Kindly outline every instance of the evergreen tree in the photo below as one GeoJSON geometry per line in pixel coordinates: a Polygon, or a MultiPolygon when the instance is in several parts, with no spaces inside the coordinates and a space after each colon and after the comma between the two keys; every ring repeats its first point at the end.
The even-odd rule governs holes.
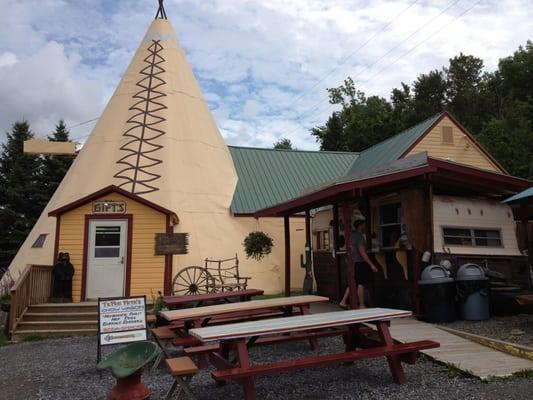
{"type": "MultiPolygon", "coordinates": [[[[59,156],[47,156],[43,157],[41,174],[42,190],[44,194],[44,204],[42,204],[43,209],[54,193],[74,160],[75,156],[61,155],[59,156]]],[[[60,120],[56,126],[54,131],[51,136],[48,136],[48,140],[55,142],[64,142],[69,141],[69,132],[66,127],[64,121],[60,120]]]]}
{"type": "Polygon", "coordinates": [[[16,253],[28,234],[40,214],[42,207],[39,197],[41,196],[39,184],[40,160],[38,156],[23,153],[23,142],[34,137],[27,121],[19,121],[14,124],[10,133],[7,133],[7,141],[2,146],[0,157],[0,264],[9,263],[16,253]]]}

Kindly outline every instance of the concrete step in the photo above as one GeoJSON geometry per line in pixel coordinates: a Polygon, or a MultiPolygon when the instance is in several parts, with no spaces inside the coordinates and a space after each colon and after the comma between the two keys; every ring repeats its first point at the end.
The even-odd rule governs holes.
{"type": "Polygon", "coordinates": [[[86,302],[84,303],[52,303],[38,304],[29,306],[27,312],[32,313],[69,313],[92,312],[97,312],[97,303],[93,302],[86,302]]]}
{"type": "Polygon", "coordinates": [[[26,329],[22,330],[17,329],[12,338],[13,341],[20,341],[27,337],[67,337],[74,336],[93,335],[97,335],[97,329],[53,329],[31,330],[26,329]]]}
{"type": "Polygon", "coordinates": [[[29,322],[23,320],[17,325],[16,334],[20,334],[20,331],[28,331],[51,330],[76,330],[97,329],[98,323],[96,320],[82,321],[33,321],[29,322]]]}
{"type": "Polygon", "coordinates": [[[27,312],[23,314],[23,322],[48,321],[52,322],[61,321],[92,321],[97,322],[98,318],[98,312],[79,312],[75,313],[71,312],[67,313],[57,312],[50,313],[40,312],[27,312]]]}

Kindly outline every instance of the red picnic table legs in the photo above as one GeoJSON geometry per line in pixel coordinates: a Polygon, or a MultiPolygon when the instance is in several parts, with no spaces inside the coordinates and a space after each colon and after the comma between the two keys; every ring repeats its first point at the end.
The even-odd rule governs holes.
{"type": "MultiPolygon", "coordinates": [[[[407,382],[401,363],[400,356],[387,356],[387,360],[394,380],[397,384],[403,384],[407,382]]],[[[386,347],[385,349],[390,348],[395,344],[391,336],[389,328],[389,322],[383,321],[379,321],[377,324],[378,333],[383,343],[386,347]]]]}
{"type": "MultiPolygon", "coordinates": [[[[248,349],[245,338],[241,339],[237,339],[235,343],[237,354],[237,359],[238,365],[242,368],[250,368],[250,363],[248,349]]],[[[247,400],[256,400],[256,393],[254,381],[254,377],[245,377],[240,382],[243,387],[245,398],[247,400]]]]}

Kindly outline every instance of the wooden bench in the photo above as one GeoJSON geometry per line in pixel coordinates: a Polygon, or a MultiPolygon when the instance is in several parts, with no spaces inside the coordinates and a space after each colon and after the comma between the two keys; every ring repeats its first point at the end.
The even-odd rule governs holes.
{"type": "MultiPolygon", "coordinates": [[[[308,340],[314,338],[320,338],[344,335],[348,333],[348,329],[340,328],[341,329],[326,330],[314,332],[296,333],[298,334],[275,336],[259,338],[247,346],[249,347],[254,346],[269,345],[293,341],[299,341],[308,340]]],[[[189,356],[202,356],[211,353],[220,351],[220,345],[218,344],[202,345],[184,348],[184,352],[189,356]]],[[[368,331],[372,331],[369,327],[368,331]]]]}
{"type": "MultiPolygon", "coordinates": [[[[189,382],[199,369],[189,357],[179,357],[175,358],[170,358],[165,360],[167,368],[175,380],[165,396],[165,399],[169,399],[178,387],[182,390],[190,400],[195,400],[196,398],[191,390],[189,386],[189,382]]],[[[178,391],[177,397],[178,399],[180,394],[178,391]]]]}
{"type": "MultiPolygon", "coordinates": [[[[167,326],[158,327],[150,329],[150,331],[154,340],[162,350],[165,357],[171,357],[167,350],[166,346],[170,341],[176,337],[176,333],[171,329],[167,326]]],[[[155,363],[153,363],[158,365],[160,361],[155,363]]]]}
{"type": "Polygon", "coordinates": [[[395,344],[391,346],[383,346],[334,354],[309,357],[293,360],[289,360],[259,365],[253,365],[246,368],[232,368],[223,370],[219,370],[212,372],[213,378],[218,381],[231,380],[235,380],[260,375],[274,374],[287,371],[300,369],[354,361],[379,357],[387,357],[413,354],[415,355],[421,350],[439,347],[439,343],[429,340],[425,340],[403,344],[395,344]]]}

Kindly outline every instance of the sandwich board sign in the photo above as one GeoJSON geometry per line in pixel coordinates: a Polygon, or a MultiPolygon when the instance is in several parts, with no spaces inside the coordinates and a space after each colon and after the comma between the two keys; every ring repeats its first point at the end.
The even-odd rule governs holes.
{"type": "Polygon", "coordinates": [[[97,358],[99,363],[101,357],[101,346],[120,344],[147,340],[146,309],[146,301],[145,296],[138,296],[134,297],[125,297],[103,298],[98,298],[98,353],[97,358]]]}

